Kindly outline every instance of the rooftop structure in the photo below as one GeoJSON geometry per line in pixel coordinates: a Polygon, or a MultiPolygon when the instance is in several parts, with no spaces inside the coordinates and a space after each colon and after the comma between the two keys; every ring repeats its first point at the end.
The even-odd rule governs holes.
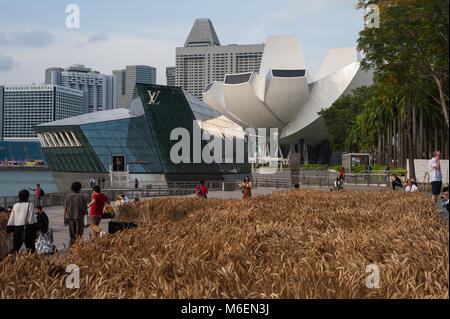
{"type": "Polygon", "coordinates": [[[259,70],[260,63],[264,48],[264,44],[244,45],[221,45],[210,19],[197,19],[183,47],[176,48],[176,70],[175,85],[182,88],[197,98],[202,99],[202,93],[208,83],[215,81],[223,81],[226,74],[246,72],[251,72],[259,70]]]}

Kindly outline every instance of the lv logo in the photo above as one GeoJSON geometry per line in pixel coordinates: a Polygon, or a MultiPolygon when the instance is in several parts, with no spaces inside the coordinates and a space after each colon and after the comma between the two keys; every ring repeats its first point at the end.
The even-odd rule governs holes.
{"type": "Polygon", "coordinates": [[[153,92],[150,90],[148,90],[148,92],[150,100],[148,104],[153,105],[159,105],[160,103],[160,101],[158,101],[157,102],[160,91],[153,92]]]}

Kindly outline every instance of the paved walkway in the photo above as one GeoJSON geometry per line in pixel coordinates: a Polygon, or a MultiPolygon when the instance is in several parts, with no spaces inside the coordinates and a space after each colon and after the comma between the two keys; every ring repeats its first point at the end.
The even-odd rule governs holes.
{"type": "MultiPolygon", "coordinates": [[[[69,245],[69,227],[63,224],[63,206],[53,206],[51,207],[45,207],[44,210],[47,215],[48,215],[50,227],[53,229],[54,243],[58,250],[62,250],[69,245]]],[[[90,237],[93,231],[89,226],[84,229],[83,240],[89,240],[90,237]]],[[[106,232],[108,228],[109,219],[101,220],[100,227],[101,229],[106,232]]]]}

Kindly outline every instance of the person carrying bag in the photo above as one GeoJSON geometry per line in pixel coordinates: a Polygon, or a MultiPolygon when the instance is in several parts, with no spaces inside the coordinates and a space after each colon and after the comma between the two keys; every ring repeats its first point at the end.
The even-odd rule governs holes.
{"type": "Polygon", "coordinates": [[[37,223],[34,206],[32,203],[28,202],[29,198],[29,193],[26,189],[19,192],[19,202],[14,205],[9,219],[7,225],[7,234],[13,234],[13,248],[10,253],[18,253],[24,242],[27,249],[29,249],[33,254],[35,251],[35,243],[37,231],[37,223]]]}

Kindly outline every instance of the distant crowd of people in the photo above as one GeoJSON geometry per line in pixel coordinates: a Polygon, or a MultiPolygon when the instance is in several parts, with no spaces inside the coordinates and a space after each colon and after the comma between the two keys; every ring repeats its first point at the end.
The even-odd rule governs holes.
{"type": "Polygon", "coordinates": [[[90,177],[89,181],[90,185],[91,189],[92,188],[96,185],[100,186],[102,189],[105,188],[106,181],[104,177],[98,177],[97,179],[93,177],[90,177]]]}

